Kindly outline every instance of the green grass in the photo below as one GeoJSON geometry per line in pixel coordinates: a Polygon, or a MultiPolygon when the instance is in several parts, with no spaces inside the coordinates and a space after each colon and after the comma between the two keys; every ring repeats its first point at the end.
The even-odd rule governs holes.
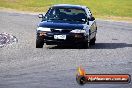
{"type": "Polygon", "coordinates": [[[45,12],[51,5],[58,4],[76,4],[85,5],[89,7],[94,15],[97,17],[106,17],[113,16],[124,17],[128,17],[132,18],[132,0],[0,0],[0,7],[10,8],[13,9],[25,11],[41,12],[45,12]]]}

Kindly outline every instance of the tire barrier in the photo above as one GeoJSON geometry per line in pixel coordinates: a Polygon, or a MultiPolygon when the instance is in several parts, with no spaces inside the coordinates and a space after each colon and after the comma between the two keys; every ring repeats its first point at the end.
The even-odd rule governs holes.
{"type": "Polygon", "coordinates": [[[15,42],[18,42],[18,39],[14,36],[7,33],[0,33],[0,48],[5,46],[9,44],[11,44],[15,42]]]}

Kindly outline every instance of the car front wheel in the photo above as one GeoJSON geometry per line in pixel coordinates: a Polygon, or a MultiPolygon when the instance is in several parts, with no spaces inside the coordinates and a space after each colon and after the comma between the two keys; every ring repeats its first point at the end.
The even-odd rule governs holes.
{"type": "Polygon", "coordinates": [[[43,48],[44,42],[44,40],[40,38],[39,38],[37,39],[36,40],[36,48],[43,48]]]}
{"type": "Polygon", "coordinates": [[[90,47],[90,43],[87,41],[88,42],[84,42],[83,47],[86,48],[86,49],[90,47]]]}

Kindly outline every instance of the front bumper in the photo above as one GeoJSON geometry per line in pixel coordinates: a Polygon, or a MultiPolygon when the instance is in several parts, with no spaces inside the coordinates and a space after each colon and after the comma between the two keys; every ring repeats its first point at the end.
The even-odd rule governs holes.
{"type": "Polygon", "coordinates": [[[69,33],[65,34],[67,33],[62,34],[56,33],[47,33],[47,34],[44,39],[44,42],[48,45],[72,45],[85,42],[88,41],[88,36],[86,36],[82,33],[78,34],[73,33],[69,33]],[[66,35],[66,39],[54,39],[54,35],[66,35]]]}

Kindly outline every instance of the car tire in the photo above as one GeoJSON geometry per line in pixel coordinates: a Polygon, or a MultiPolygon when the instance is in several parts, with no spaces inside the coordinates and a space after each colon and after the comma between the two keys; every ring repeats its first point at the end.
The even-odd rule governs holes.
{"type": "Polygon", "coordinates": [[[83,46],[86,50],[87,49],[90,47],[90,43],[87,41],[88,42],[84,42],[83,46]]]}
{"type": "Polygon", "coordinates": [[[36,40],[36,48],[43,48],[44,42],[44,40],[40,38],[39,38],[37,39],[36,40]]]}
{"type": "Polygon", "coordinates": [[[94,38],[90,40],[90,45],[95,45],[96,37],[94,37],[94,38]]]}

